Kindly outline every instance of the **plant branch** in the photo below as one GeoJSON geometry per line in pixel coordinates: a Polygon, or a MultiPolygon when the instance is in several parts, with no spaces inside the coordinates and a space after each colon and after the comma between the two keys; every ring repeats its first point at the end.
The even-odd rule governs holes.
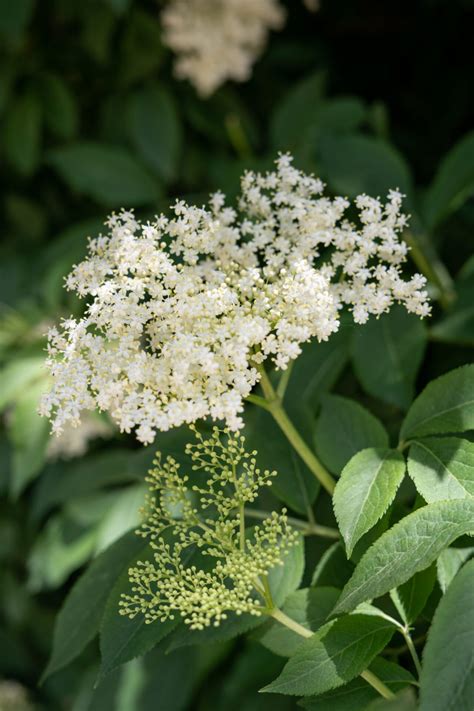
{"type": "Polygon", "coordinates": [[[437,289],[439,293],[439,300],[443,309],[447,309],[452,303],[456,296],[452,279],[446,268],[425,238],[425,236],[421,234],[414,235],[410,230],[405,230],[403,237],[410,249],[410,255],[416,265],[424,275],[437,289]]]}
{"type": "MultiPolygon", "coordinates": [[[[290,525],[299,530],[306,536],[314,535],[335,540],[340,539],[340,535],[338,530],[333,528],[306,521],[292,517],[287,517],[287,520],[290,525]]],[[[245,508],[245,514],[247,517],[264,520],[270,516],[268,512],[257,509],[249,508],[245,508]]]]}
{"type": "Polygon", "coordinates": [[[269,410],[275,421],[283,432],[294,449],[326,490],[332,495],[335,487],[335,481],[331,475],[326,469],[306,443],[296,429],[287,414],[278,395],[275,391],[265,370],[262,364],[258,364],[258,369],[261,375],[261,383],[267,404],[265,409],[269,410]]]}
{"type": "Polygon", "coordinates": [[[283,371],[278,384],[276,392],[279,399],[283,401],[286,391],[291,375],[293,367],[294,361],[290,361],[285,371],[283,371]]]}
{"type": "Polygon", "coordinates": [[[412,638],[408,629],[404,627],[400,629],[400,630],[405,640],[406,645],[409,652],[412,658],[419,678],[421,672],[421,663],[417,652],[412,638]]]}
{"type": "Polygon", "coordinates": [[[383,697],[387,699],[395,698],[395,694],[372,672],[368,668],[359,675],[368,683],[383,697]]]}

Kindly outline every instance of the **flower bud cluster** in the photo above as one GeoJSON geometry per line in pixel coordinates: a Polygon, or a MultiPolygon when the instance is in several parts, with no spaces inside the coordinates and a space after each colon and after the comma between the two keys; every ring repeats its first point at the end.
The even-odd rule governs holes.
{"type": "Polygon", "coordinates": [[[108,413],[123,432],[135,429],[138,440],[152,443],[157,430],[165,430],[206,417],[224,421],[232,430],[241,427],[243,402],[260,378],[258,367],[266,359],[282,370],[301,353],[301,344],[311,339],[326,340],[339,328],[341,308],[348,307],[357,323],[365,323],[370,314],[381,315],[396,301],[421,317],[429,313],[424,277],[417,275],[405,281],[400,271],[408,249],[399,236],[407,221],[400,211],[402,195],[390,191],[386,204],[365,195],[356,198],[357,224],[345,217],[350,203],[342,197],[325,198],[321,181],[294,168],[289,155],[281,155],[274,171],[264,174],[248,172],[243,176],[237,210],[227,206],[221,192],[212,196],[208,206],[200,208],[176,202],[171,216],[160,216],[150,223],[139,223],[131,212],[123,212],[108,219],[109,233],[91,241],[89,258],[74,267],[66,286],[89,300],[83,318],[65,320],[61,328],[50,331],[48,364],[55,384],[42,401],[41,413],[53,419],[53,430],[59,433],[66,422],[78,424],[82,410],[97,408],[108,413]]]}
{"type": "Polygon", "coordinates": [[[244,451],[244,437],[215,429],[207,439],[196,433],[197,443],[189,446],[187,451],[193,464],[193,470],[205,472],[208,477],[205,484],[190,486],[190,477],[182,475],[176,461],[169,456],[164,462],[158,457],[148,479],[151,493],[144,508],[144,522],[138,533],[150,541],[152,560],[140,562],[129,571],[131,594],[122,596],[119,612],[132,618],[142,613],[147,623],[172,619],[178,614],[191,629],[201,630],[210,625],[218,626],[230,613],[261,615],[266,606],[261,594],[263,579],[272,568],[282,564],[285,553],[298,541],[298,534],[289,527],[285,513],[274,513],[250,531],[245,531],[244,505],[255,500],[261,487],[268,485],[276,472],[258,470],[254,454],[244,451]]]}

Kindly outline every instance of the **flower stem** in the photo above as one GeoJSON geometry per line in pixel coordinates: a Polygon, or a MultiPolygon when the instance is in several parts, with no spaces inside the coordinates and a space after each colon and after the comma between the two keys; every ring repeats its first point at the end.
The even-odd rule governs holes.
{"type": "Polygon", "coordinates": [[[240,550],[245,552],[245,518],[244,505],[241,503],[239,507],[239,528],[240,550]]]}
{"type": "Polygon", "coordinates": [[[283,401],[284,396],[290,379],[293,367],[294,361],[290,361],[287,367],[283,372],[279,381],[276,392],[280,400],[283,401]]]}
{"type": "Polygon", "coordinates": [[[335,481],[303,439],[294,426],[283,407],[281,400],[278,396],[273,387],[263,366],[259,364],[258,368],[261,375],[261,383],[267,404],[266,408],[272,415],[275,421],[283,432],[297,453],[316,477],[324,488],[332,495],[335,487],[335,481]]]}
{"type": "Polygon", "coordinates": [[[403,237],[410,249],[410,255],[417,267],[438,290],[440,303],[443,309],[447,309],[456,297],[452,279],[446,268],[439,258],[424,234],[419,233],[415,236],[410,230],[405,230],[403,237]]]}
{"type": "Polygon", "coordinates": [[[229,139],[234,149],[239,157],[247,160],[252,157],[253,151],[238,115],[234,113],[230,113],[225,118],[225,125],[229,139]]]}
{"type": "Polygon", "coordinates": [[[283,625],[294,632],[303,637],[308,638],[313,636],[313,632],[304,627],[300,624],[285,614],[284,612],[277,608],[275,608],[270,612],[271,616],[283,625]]]}
{"type": "Polygon", "coordinates": [[[368,668],[359,675],[376,690],[383,697],[387,699],[395,698],[395,694],[372,672],[368,668]]]}
{"type": "MultiPolygon", "coordinates": [[[[276,607],[271,611],[270,615],[279,622],[286,627],[302,637],[307,638],[312,637],[314,633],[303,626],[288,616],[276,607]]],[[[383,697],[387,699],[395,698],[395,694],[374,674],[369,670],[367,669],[359,675],[368,683],[383,697]]]]}
{"type": "MultiPolygon", "coordinates": [[[[313,535],[336,540],[340,539],[340,535],[338,530],[333,528],[306,521],[293,517],[287,517],[288,523],[293,527],[298,529],[305,535],[313,535]]],[[[265,520],[269,516],[269,512],[251,508],[245,508],[245,514],[247,517],[261,520],[265,520]]]]}

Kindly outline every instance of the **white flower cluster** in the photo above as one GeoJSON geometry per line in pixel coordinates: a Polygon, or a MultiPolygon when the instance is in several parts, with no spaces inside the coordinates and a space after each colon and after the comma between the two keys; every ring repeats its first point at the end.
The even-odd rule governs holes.
{"type": "Polygon", "coordinates": [[[191,629],[201,630],[210,625],[218,626],[230,612],[260,616],[267,605],[264,579],[272,568],[282,564],[284,555],[298,540],[298,534],[288,526],[285,513],[273,513],[259,525],[253,528],[251,538],[245,532],[244,505],[255,500],[261,487],[268,485],[275,472],[261,471],[256,467],[255,452],[247,453],[244,448],[244,438],[216,428],[207,439],[196,433],[199,443],[188,446],[187,451],[194,463],[193,470],[203,470],[209,477],[204,485],[189,486],[189,477],[180,475],[180,466],[169,456],[164,463],[158,458],[147,480],[157,497],[148,497],[144,523],[138,533],[149,540],[154,558],[128,570],[133,594],[121,596],[120,613],[132,618],[142,613],[147,623],[172,619],[177,612],[191,629]],[[168,543],[163,536],[172,537],[173,541],[168,543]]]}
{"type": "Polygon", "coordinates": [[[178,56],[175,65],[175,72],[178,77],[189,79],[202,96],[208,96],[227,80],[244,81],[249,78],[253,64],[265,46],[269,31],[279,29],[283,24],[285,17],[284,11],[278,0],[172,0],[162,12],[161,17],[164,31],[163,36],[164,41],[178,56]]]}
{"type": "Polygon", "coordinates": [[[259,379],[259,365],[268,358],[281,370],[300,354],[301,344],[313,338],[324,341],[339,328],[339,312],[346,304],[359,324],[365,322],[370,314],[381,315],[396,301],[422,317],[429,313],[424,277],[417,275],[405,282],[399,268],[406,258],[407,246],[398,237],[407,220],[400,212],[401,194],[391,191],[386,204],[364,195],[356,199],[359,226],[344,217],[350,203],[342,197],[322,197],[323,183],[293,168],[290,156],[284,155],[277,160],[276,170],[265,174],[247,172],[243,177],[238,211],[226,206],[223,194],[214,194],[207,209],[175,203],[172,217],[159,216],[152,223],[140,224],[130,211],[109,218],[110,233],[90,242],[90,256],[74,268],[66,285],[90,301],[83,318],[64,320],[61,329],[50,331],[48,364],[53,377],[53,388],[42,400],[41,413],[53,419],[53,430],[59,433],[66,422],[78,423],[82,411],[96,408],[109,413],[122,432],[134,429],[140,442],[152,442],[157,430],[164,430],[207,417],[225,421],[233,429],[240,428],[243,402],[259,379]]]}

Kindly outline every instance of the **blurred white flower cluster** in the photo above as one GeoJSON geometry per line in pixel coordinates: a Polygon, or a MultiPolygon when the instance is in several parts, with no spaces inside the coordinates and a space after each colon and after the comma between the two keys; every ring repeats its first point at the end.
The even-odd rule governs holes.
{"type": "Polygon", "coordinates": [[[12,680],[0,679],[0,711],[34,711],[33,705],[29,701],[27,689],[17,682],[12,680]]]}
{"type": "Polygon", "coordinates": [[[190,80],[201,96],[210,96],[225,80],[245,81],[250,77],[252,66],[265,46],[269,31],[281,28],[285,19],[285,13],[278,0],[172,0],[163,10],[161,16],[164,42],[176,53],[175,72],[179,78],[186,78],[190,80]]]}
{"type": "Polygon", "coordinates": [[[295,169],[288,154],[279,157],[273,173],[244,173],[237,211],[227,206],[221,192],[211,197],[208,207],[197,208],[177,201],[171,217],[160,216],[150,223],[140,224],[131,212],[123,212],[108,219],[109,234],[90,241],[90,256],[72,270],[66,286],[89,300],[83,319],[65,319],[60,330],[50,330],[48,366],[53,376],[53,388],[42,400],[41,413],[53,419],[53,431],[60,432],[67,421],[77,425],[82,411],[96,408],[107,411],[123,432],[135,429],[138,440],[151,443],[157,430],[164,430],[207,417],[225,421],[232,430],[240,427],[243,402],[260,378],[258,366],[268,358],[281,370],[300,354],[301,344],[313,338],[324,341],[339,328],[339,312],[346,304],[359,324],[365,322],[370,314],[381,315],[396,301],[423,318],[429,311],[424,277],[417,275],[405,281],[400,272],[408,249],[398,236],[407,219],[400,213],[401,195],[391,191],[385,204],[364,194],[356,199],[357,225],[344,216],[350,205],[347,199],[322,197],[323,184],[319,180],[295,169]]]}

